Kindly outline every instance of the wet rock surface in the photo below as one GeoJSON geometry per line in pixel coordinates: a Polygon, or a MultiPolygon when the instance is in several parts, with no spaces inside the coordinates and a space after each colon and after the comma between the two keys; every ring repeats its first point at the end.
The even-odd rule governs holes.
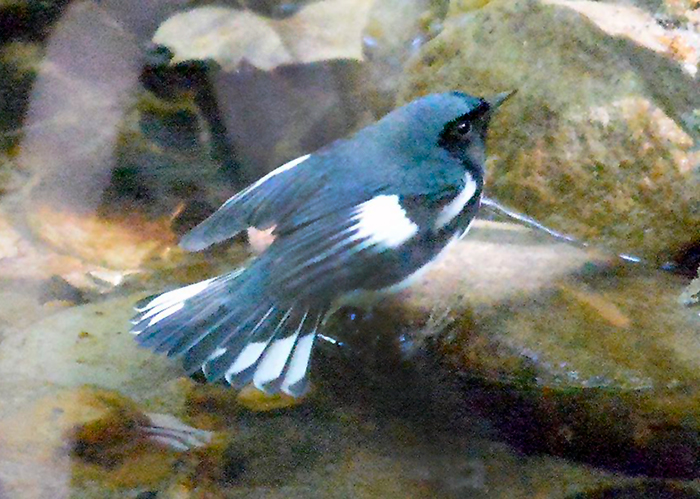
{"type": "Polygon", "coordinates": [[[651,269],[613,262],[572,260],[579,250],[562,245],[557,252],[547,243],[538,250],[530,233],[508,241],[499,236],[499,247],[489,248],[488,241],[500,227],[478,226],[463,245],[464,252],[451,252],[441,264],[408,292],[395,310],[387,309],[370,318],[356,333],[359,338],[373,337],[371,331],[384,331],[389,343],[372,343],[358,351],[403,349],[409,357],[423,347],[437,355],[439,367],[423,368],[427,373],[440,372],[443,379],[457,379],[462,406],[487,416],[505,439],[526,452],[553,454],[628,473],[671,478],[697,478],[700,468],[697,378],[700,347],[700,320],[697,314],[679,304],[678,296],[688,280],[651,269]],[[454,276],[453,268],[461,268],[460,278],[454,276]],[[441,293],[450,294],[451,303],[441,293]]]}
{"type": "Polygon", "coordinates": [[[8,413],[5,406],[0,417],[0,477],[11,497],[70,497],[72,488],[71,477],[76,459],[84,461],[90,466],[110,468],[125,479],[146,468],[139,477],[143,481],[158,482],[168,470],[174,456],[173,452],[148,441],[139,428],[139,424],[147,424],[148,420],[129,399],[115,392],[89,387],[61,389],[51,394],[40,396],[23,406],[8,413]]]}
{"type": "Polygon", "coordinates": [[[50,389],[54,387],[73,388],[88,383],[110,389],[119,390],[128,396],[143,399],[162,389],[163,385],[178,375],[177,366],[166,359],[138,348],[128,331],[129,321],[135,296],[60,310],[49,314],[47,309],[35,308],[34,313],[45,313],[47,317],[23,328],[21,332],[4,337],[0,354],[0,367],[2,391],[9,394],[20,386],[34,386],[37,390],[50,389]]]}
{"type": "MultiPolygon", "coordinates": [[[[108,299],[63,310],[3,338],[3,400],[12,400],[10,393],[24,390],[25,397],[15,396],[6,417],[23,418],[38,398],[80,389],[85,381],[126,394],[140,405],[132,405],[139,415],[154,411],[172,414],[190,426],[219,434],[210,444],[178,454],[166,449],[141,454],[121,453],[136,440],[111,439],[101,428],[120,413],[109,410],[86,426],[87,420],[70,425],[71,433],[93,435],[73,458],[73,485],[90,497],[104,497],[103,490],[149,490],[188,495],[199,489],[234,497],[419,497],[458,497],[465,494],[487,497],[528,497],[541,492],[557,498],[618,483],[604,473],[544,456],[553,454],[629,473],[694,478],[697,433],[692,371],[694,348],[664,344],[664,335],[642,338],[638,324],[660,315],[677,327],[685,320],[672,314],[678,297],[654,296],[655,308],[645,315],[633,307],[646,303],[647,276],[610,267],[610,257],[580,250],[514,226],[489,222],[477,224],[467,240],[455,246],[422,282],[369,315],[338,313],[326,333],[338,337],[345,345],[322,344],[312,375],[314,389],[300,405],[234,391],[223,385],[201,385],[182,378],[178,363],[138,349],[125,333],[135,296],[108,299]],[[519,457],[497,440],[504,440],[532,457],[519,457]],[[561,476],[569,477],[570,488],[561,489],[561,476]],[[515,473],[517,481],[502,479],[515,473]],[[629,361],[624,355],[634,345],[629,361]]],[[[670,290],[682,284],[653,278],[670,290]]],[[[681,328],[673,337],[685,338],[681,328]]]]}

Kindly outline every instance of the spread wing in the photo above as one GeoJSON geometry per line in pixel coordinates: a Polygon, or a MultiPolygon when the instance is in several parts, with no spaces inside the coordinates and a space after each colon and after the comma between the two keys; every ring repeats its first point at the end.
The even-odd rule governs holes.
{"type": "Polygon", "coordinates": [[[185,235],[180,242],[181,247],[190,251],[199,251],[213,244],[230,238],[251,226],[262,229],[269,227],[312,197],[326,182],[325,178],[328,172],[323,171],[308,154],[283,165],[229,199],[213,214],[185,235]],[[303,174],[299,174],[298,169],[304,169],[303,174]]]}
{"type": "MultiPolygon", "coordinates": [[[[275,225],[275,236],[280,237],[296,232],[310,224],[320,235],[327,236],[333,219],[342,225],[358,213],[352,212],[379,195],[391,194],[445,198],[463,183],[464,170],[442,162],[423,160],[420,167],[405,168],[404,162],[415,162],[411,159],[356,147],[352,141],[337,141],[330,146],[311,155],[303,156],[280,167],[231,198],[212,215],[182,238],[180,246],[187,250],[197,251],[229,238],[251,226],[262,229],[275,225]],[[366,167],[370,159],[382,158],[383,164],[366,167]],[[395,162],[387,162],[388,156],[394,156],[395,162]]],[[[293,239],[311,236],[310,232],[304,231],[293,239]]]]}

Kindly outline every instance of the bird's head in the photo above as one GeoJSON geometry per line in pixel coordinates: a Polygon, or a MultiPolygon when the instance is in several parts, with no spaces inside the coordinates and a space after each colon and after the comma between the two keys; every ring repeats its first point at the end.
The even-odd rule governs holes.
{"type": "Polygon", "coordinates": [[[456,91],[425,96],[397,109],[388,115],[377,124],[385,128],[386,136],[392,137],[394,145],[413,155],[416,159],[448,155],[461,161],[468,167],[481,169],[485,159],[485,143],[488,124],[496,109],[507,99],[515,93],[514,91],[502,93],[488,98],[480,98],[456,91]]]}

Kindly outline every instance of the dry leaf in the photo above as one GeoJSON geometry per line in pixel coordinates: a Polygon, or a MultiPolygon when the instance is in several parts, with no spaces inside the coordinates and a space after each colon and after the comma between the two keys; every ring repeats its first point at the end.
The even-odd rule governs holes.
{"type": "Polygon", "coordinates": [[[335,59],[362,59],[362,35],[373,0],[325,0],[308,5],[291,17],[280,20],[267,18],[248,11],[216,6],[205,6],[174,15],[160,26],[153,38],[154,42],[169,47],[175,54],[173,62],[202,59],[213,59],[229,72],[235,70],[243,60],[260,69],[271,70],[283,64],[306,63],[335,59]]]}
{"type": "Polygon", "coordinates": [[[81,215],[44,206],[39,206],[29,213],[27,218],[30,226],[37,237],[59,251],[108,268],[126,270],[137,269],[147,260],[155,257],[164,258],[175,243],[175,237],[170,230],[168,218],[152,221],[135,216],[118,221],[107,221],[92,215],[81,215]]]}

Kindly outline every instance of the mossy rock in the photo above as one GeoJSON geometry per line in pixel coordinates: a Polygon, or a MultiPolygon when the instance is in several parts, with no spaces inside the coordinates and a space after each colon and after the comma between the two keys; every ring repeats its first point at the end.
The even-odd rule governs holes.
{"type": "Polygon", "coordinates": [[[357,370],[364,383],[388,398],[409,380],[416,385],[408,395],[395,395],[391,405],[403,412],[434,410],[428,398],[449,400],[453,407],[447,414],[469,413],[485,415],[508,442],[527,452],[552,454],[632,474],[644,474],[657,477],[698,478],[700,474],[700,317],[695,310],[681,305],[678,298],[688,279],[638,265],[594,259],[582,250],[546,240],[528,231],[506,230],[509,226],[479,223],[464,241],[456,244],[424,279],[390,305],[382,307],[352,329],[345,325],[325,332],[350,345],[351,373],[327,374],[317,392],[323,393],[332,378],[353,379],[357,370]],[[403,351],[403,360],[388,358],[391,349],[403,351]]]}
{"type": "Polygon", "coordinates": [[[693,280],[686,290],[682,293],[680,298],[681,304],[690,307],[700,307],[700,275],[694,280],[693,280]]]}
{"type": "MultiPolygon", "coordinates": [[[[107,389],[114,389],[140,402],[168,393],[167,382],[183,374],[177,363],[139,347],[128,332],[130,318],[133,312],[133,304],[144,295],[105,300],[100,302],[70,308],[54,313],[46,312],[48,316],[19,331],[4,337],[0,354],[0,398],[6,401],[12,400],[16,391],[39,394],[58,388],[74,388],[89,383],[107,389]]],[[[9,401],[2,409],[9,410],[9,401]]]]}
{"type": "Polygon", "coordinates": [[[583,14],[561,2],[530,0],[492,0],[479,9],[454,7],[442,33],[426,45],[407,70],[400,103],[424,94],[456,89],[482,96],[517,88],[518,94],[499,110],[490,130],[487,193],[561,231],[625,252],[662,260],[700,237],[700,192],[699,157],[696,149],[698,135],[692,119],[700,104],[697,82],[683,68],[682,64],[622,34],[613,37],[583,14]]]}
{"type": "Polygon", "coordinates": [[[452,325],[451,334],[445,336],[439,347],[447,357],[447,364],[464,375],[464,395],[472,406],[490,417],[509,440],[528,451],[551,453],[631,473],[642,473],[653,476],[695,478],[700,475],[700,316],[679,305],[677,297],[684,282],[672,276],[621,269],[613,269],[558,281],[555,287],[535,297],[506,300],[490,310],[472,314],[452,325]]]}
{"type": "MultiPolygon", "coordinates": [[[[37,43],[17,43],[9,43],[0,47],[0,109],[0,151],[11,156],[15,153],[22,136],[21,132],[22,122],[29,101],[30,93],[43,52],[37,43]]],[[[4,183],[0,181],[0,192],[4,183]]]]}
{"type": "Polygon", "coordinates": [[[50,29],[70,2],[70,0],[0,0],[0,26],[2,26],[4,40],[42,40],[50,33],[50,29]]]}

